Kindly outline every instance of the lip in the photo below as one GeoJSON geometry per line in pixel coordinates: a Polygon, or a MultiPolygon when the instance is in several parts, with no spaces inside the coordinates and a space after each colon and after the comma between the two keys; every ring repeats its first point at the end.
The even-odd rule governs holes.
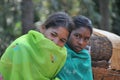
{"type": "Polygon", "coordinates": [[[82,50],[82,48],[77,46],[74,47],[74,48],[76,52],[80,52],[78,51],[82,50]]]}

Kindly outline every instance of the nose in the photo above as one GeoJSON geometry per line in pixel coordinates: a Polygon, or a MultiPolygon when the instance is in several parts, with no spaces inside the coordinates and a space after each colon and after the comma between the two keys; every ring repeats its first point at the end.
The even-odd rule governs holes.
{"type": "Polygon", "coordinates": [[[81,44],[83,44],[83,39],[79,39],[78,43],[81,44]]]}

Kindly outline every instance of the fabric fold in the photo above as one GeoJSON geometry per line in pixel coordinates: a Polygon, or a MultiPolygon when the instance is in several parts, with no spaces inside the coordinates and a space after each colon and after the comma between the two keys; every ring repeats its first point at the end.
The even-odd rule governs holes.
{"type": "Polygon", "coordinates": [[[55,44],[55,43],[48,39],[44,37],[44,35],[36,31],[31,30],[28,34],[22,36],[17,39],[7,48],[5,52],[1,58],[0,63],[0,74],[3,78],[3,80],[51,80],[58,72],[64,64],[66,59],[67,52],[65,47],[60,47],[55,44]]]}

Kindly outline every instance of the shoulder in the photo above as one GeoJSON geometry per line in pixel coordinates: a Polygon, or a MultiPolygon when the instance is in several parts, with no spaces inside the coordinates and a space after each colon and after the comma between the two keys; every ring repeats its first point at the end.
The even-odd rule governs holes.
{"type": "Polygon", "coordinates": [[[78,53],[90,54],[88,50],[84,49],[83,49],[78,53]]]}
{"type": "Polygon", "coordinates": [[[84,58],[86,58],[90,59],[91,57],[89,51],[85,49],[83,49],[78,53],[82,55],[80,56],[84,56],[84,58]]]}

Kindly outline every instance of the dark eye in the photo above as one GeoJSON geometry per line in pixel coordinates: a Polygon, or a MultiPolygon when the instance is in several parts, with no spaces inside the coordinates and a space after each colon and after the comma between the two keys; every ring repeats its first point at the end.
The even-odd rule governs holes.
{"type": "Polygon", "coordinates": [[[51,33],[51,34],[53,37],[57,37],[57,34],[55,33],[51,33]]]}
{"type": "Polygon", "coordinates": [[[63,39],[61,39],[59,40],[63,43],[66,43],[67,40],[63,39]]]}
{"type": "Polygon", "coordinates": [[[75,34],[73,35],[77,38],[79,38],[79,34],[75,34]]]}
{"type": "Polygon", "coordinates": [[[89,38],[85,38],[84,41],[88,42],[89,40],[89,38]]]}

